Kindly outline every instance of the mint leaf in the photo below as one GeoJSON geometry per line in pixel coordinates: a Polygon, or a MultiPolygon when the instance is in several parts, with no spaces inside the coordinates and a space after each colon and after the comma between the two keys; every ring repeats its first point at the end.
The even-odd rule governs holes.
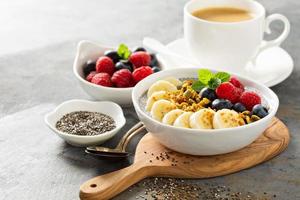
{"type": "Polygon", "coordinates": [[[210,79],[214,77],[214,75],[210,70],[206,69],[201,69],[199,70],[198,71],[198,77],[199,81],[206,85],[207,85],[210,79]]]}
{"type": "Polygon", "coordinates": [[[219,72],[215,74],[214,77],[220,79],[222,83],[224,82],[228,82],[230,78],[230,74],[225,72],[219,72]]]}
{"type": "Polygon", "coordinates": [[[216,89],[221,83],[222,82],[221,79],[214,77],[210,79],[208,83],[208,87],[211,89],[216,89]]]}
{"type": "Polygon", "coordinates": [[[129,56],[130,58],[131,53],[130,49],[128,52],[127,50],[124,54],[124,59],[128,60],[129,56]]]}
{"type": "Polygon", "coordinates": [[[131,54],[131,52],[129,48],[124,44],[120,44],[118,48],[117,53],[118,54],[120,58],[127,60],[131,54]]]}
{"type": "Polygon", "coordinates": [[[200,92],[205,86],[206,88],[206,85],[199,81],[197,81],[192,84],[192,89],[198,92],[200,92]]]}
{"type": "Polygon", "coordinates": [[[221,83],[229,81],[230,77],[230,74],[226,72],[221,72],[213,73],[208,69],[199,69],[198,72],[198,79],[200,79],[192,84],[192,89],[198,92],[200,92],[203,88],[207,87],[214,90],[218,87],[221,83]]]}

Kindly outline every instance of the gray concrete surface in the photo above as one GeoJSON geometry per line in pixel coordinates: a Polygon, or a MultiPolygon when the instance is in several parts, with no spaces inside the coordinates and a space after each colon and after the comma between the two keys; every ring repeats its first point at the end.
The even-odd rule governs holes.
{"type": "MultiPolygon", "coordinates": [[[[112,162],[92,158],[84,154],[83,149],[70,146],[66,144],[52,133],[45,125],[43,121],[43,116],[61,102],[70,99],[76,98],[89,99],[79,87],[71,71],[76,44],[81,39],[89,39],[112,45],[124,42],[132,46],[140,44],[141,39],[145,36],[150,36],[158,39],[166,43],[182,36],[182,6],[187,1],[169,0],[162,1],[156,0],[129,0],[125,1],[111,0],[105,0],[43,1],[31,0],[21,1],[0,1],[0,11],[1,15],[0,48],[0,199],[10,200],[23,199],[78,199],[79,186],[87,179],[130,165],[130,161],[112,162]]],[[[201,180],[190,180],[191,183],[210,183],[227,185],[237,190],[252,192],[258,194],[265,192],[277,195],[276,199],[300,199],[300,87],[299,50],[300,20],[300,2],[293,0],[282,1],[278,0],[270,1],[262,1],[269,13],[279,12],[284,14],[291,20],[292,26],[291,34],[283,46],[292,56],[295,62],[295,69],[292,75],[284,82],[272,88],[278,95],[280,99],[279,118],[284,121],[291,131],[291,142],[287,150],[279,156],[270,161],[248,170],[223,177],[201,180]]],[[[125,110],[128,122],[121,132],[112,140],[106,144],[111,147],[130,126],[136,122],[137,118],[132,107],[125,110]]],[[[135,199],[137,194],[143,192],[142,188],[138,191],[125,191],[115,199],[135,199]]],[[[133,152],[139,138],[134,138],[129,149],[133,152]]],[[[282,28],[280,24],[274,24],[275,35],[279,33],[282,28]]]]}

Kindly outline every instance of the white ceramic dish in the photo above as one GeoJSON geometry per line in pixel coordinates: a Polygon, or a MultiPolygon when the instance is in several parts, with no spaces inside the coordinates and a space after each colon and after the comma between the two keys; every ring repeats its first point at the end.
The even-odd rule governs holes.
{"type": "MultiPolygon", "coordinates": [[[[254,66],[249,62],[246,67],[246,69],[240,72],[241,75],[257,81],[269,87],[274,86],[282,82],[289,77],[292,72],[294,67],[294,63],[292,58],[287,51],[280,47],[274,47],[265,50],[260,53],[257,58],[256,65],[254,66]]],[[[172,52],[185,57],[193,61],[195,60],[191,55],[183,38],[175,40],[170,43],[166,45],[172,52]]],[[[193,67],[187,63],[179,62],[176,60],[162,55],[158,55],[158,60],[159,58],[163,69],[171,69],[185,67],[193,67]]]]}
{"type": "Polygon", "coordinates": [[[115,103],[111,102],[104,101],[100,102],[96,102],[84,100],[71,100],[63,103],[59,105],[56,109],[45,116],[45,121],[52,131],[68,143],[75,146],[81,146],[81,147],[100,144],[106,141],[111,138],[125,125],[126,121],[122,110],[120,106],[115,103]],[[66,114],[75,111],[86,111],[99,112],[111,116],[115,120],[116,124],[116,128],[112,130],[99,135],[91,136],[81,136],[69,134],[64,133],[56,129],[56,123],[62,116],[66,114]]]}
{"type": "Polygon", "coordinates": [[[243,77],[233,74],[235,76],[246,86],[257,89],[266,101],[269,107],[269,114],[264,118],[256,122],[246,125],[234,128],[205,130],[200,130],[181,128],[176,127],[163,124],[160,122],[153,119],[140,107],[139,100],[141,96],[145,93],[152,84],[158,80],[169,76],[173,76],[178,78],[197,77],[197,68],[179,68],[177,69],[166,70],[152,75],[144,79],[136,85],[134,89],[133,88],[132,98],[134,106],[139,118],[145,125],[148,131],[152,133],[162,144],[169,148],[179,152],[195,155],[213,155],[222,154],[238,150],[250,144],[261,135],[271,122],[277,111],[279,103],[277,95],[271,90],[262,84],[255,82],[243,77]]]}
{"type": "Polygon", "coordinates": [[[103,45],[98,45],[92,42],[88,41],[80,41],[77,47],[77,51],[75,59],[73,66],[73,71],[80,84],[80,85],[85,92],[96,100],[109,100],[121,105],[131,105],[131,96],[132,88],[120,88],[106,87],[94,84],[89,82],[85,80],[83,72],[83,66],[88,60],[92,60],[96,61],[98,57],[102,56],[106,50],[111,50],[111,47],[107,47],[103,45]]]}

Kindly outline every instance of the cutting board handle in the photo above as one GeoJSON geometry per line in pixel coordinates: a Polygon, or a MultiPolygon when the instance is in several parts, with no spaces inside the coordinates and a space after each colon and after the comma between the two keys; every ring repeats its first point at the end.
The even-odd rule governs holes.
{"type": "Polygon", "coordinates": [[[148,167],[144,167],[139,165],[138,163],[134,163],[134,164],[128,167],[100,176],[98,176],[85,182],[80,188],[80,199],[87,200],[106,200],[111,198],[115,196],[126,189],[130,186],[149,176],[153,170],[148,167]]]}

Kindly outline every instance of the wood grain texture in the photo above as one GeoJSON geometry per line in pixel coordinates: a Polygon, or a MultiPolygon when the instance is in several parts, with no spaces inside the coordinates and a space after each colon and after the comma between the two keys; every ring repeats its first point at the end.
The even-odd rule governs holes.
{"type": "Polygon", "coordinates": [[[80,189],[80,199],[93,200],[109,199],[115,196],[137,182],[147,177],[154,176],[174,177],[185,178],[205,178],[225,175],[249,168],[272,158],[282,152],[288,145],[290,137],[287,127],[275,117],[268,129],[252,144],[238,151],[226,154],[214,156],[192,156],[174,152],[161,145],[152,135],[148,133],[142,138],[137,147],[134,163],[129,167],[91,179],[83,184],[80,189]]]}

